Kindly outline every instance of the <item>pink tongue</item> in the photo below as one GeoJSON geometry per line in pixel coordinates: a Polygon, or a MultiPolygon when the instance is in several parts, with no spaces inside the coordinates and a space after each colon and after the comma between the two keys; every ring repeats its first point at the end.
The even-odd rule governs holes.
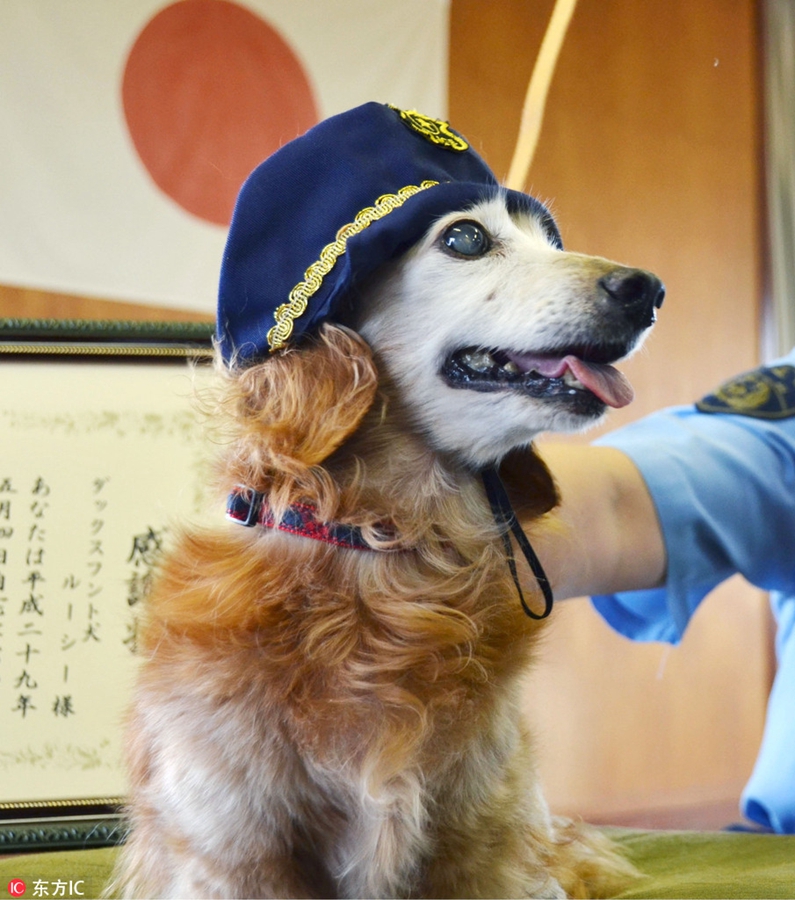
{"type": "Polygon", "coordinates": [[[622,373],[610,365],[586,362],[573,355],[562,357],[508,353],[509,358],[525,372],[534,370],[549,378],[557,378],[563,376],[567,368],[582,385],[593,393],[608,406],[620,408],[629,404],[634,396],[633,388],[622,373]]]}

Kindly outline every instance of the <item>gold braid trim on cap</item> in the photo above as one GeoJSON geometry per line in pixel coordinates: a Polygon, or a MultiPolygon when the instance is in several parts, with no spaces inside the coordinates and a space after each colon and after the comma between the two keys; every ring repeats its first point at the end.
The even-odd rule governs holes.
{"type": "Polygon", "coordinates": [[[380,196],[372,207],[368,207],[357,213],[353,221],[342,226],[338,231],[334,241],[328,244],[322,249],[319,259],[306,270],[303,280],[291,290],[287,302],[278,306],[274,313],[276,324],[268,331],[267,339],[271,351],[283,348],[292,334],[295,320],[305,312],[310,298],[321,288],[324,278],[331,270],[340,256],[345,253],[348,240],[368,227],[371,223],[380,219],[401,206],[408,199],[418,193],[431,187],[438,185],[438,181],[426,180],[418,186],[411,185],[402,188],[395,194],[388,194],[380,196]]]}

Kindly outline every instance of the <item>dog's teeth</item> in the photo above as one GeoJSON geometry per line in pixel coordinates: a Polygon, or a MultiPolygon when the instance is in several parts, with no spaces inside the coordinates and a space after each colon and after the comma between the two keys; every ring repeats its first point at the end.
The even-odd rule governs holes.
{"type": "Polygon", "coordinates": [[[487,351],[471,351],[464,354],[463,359],[464,363],[470,368],[476,371],[484,372],[495,366],[495,361],[491,354],[487,351]]]}
{"type": "Polygon", "coordinates": [[[503,365],[502,369],[509,374],[514,375],[521,374],[521,370],[517,364],[512,361],[510,361],[503,365]]]}
{"type": "Polygon", "coordinates": [[[575,377],[571,371],[567,369],[563,376],[563,380],[568,386],[580,389],[584,389],[582,383],[575,377]]]}

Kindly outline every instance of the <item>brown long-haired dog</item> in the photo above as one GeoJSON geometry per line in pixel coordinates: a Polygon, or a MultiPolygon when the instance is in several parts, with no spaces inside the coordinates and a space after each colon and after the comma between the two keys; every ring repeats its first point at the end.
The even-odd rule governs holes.
{"type": "MultiPolygon", "coordinates": [[[[511,213],[502,195],[437,218],[413,248],[360,283],[349,309],[299,342],[249,363],[231,356],[219,369],[219,392],[213,415],[226,437],[218,469],[220,488],[245,507],[225,529],[184,534],[166,560],[148,605],[142,668],[128,725],[131,834],[122,854],[117,887],[131,897],[548,897],[609,895],[629,876],[630,868],[591,829],[550,817],[537,782],[533,746],[519,707],[522,682],[544,623],[524,613],[479,471],[500,461],[525,518],[542,516],[556,501],[554,484],[528,444],[542,428],[580,426],[629,399],[626,385],[608,362],[632,350],[652,320],[662,289],[653,276],[598,259],[562,252],[542,214],[511,213]]],[[[523,587],[529,605],[538,604],[538,588],[530,578],[523,587]]]]}

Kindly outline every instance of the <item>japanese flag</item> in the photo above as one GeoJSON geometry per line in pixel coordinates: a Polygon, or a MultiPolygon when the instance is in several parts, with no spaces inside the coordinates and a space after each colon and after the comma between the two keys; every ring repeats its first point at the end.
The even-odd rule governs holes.
{"type": "Polygon", "coordinates": [[[4,0],[0,5],[0,284],[213,312],[221,256],[235,196],[246,174],[277,148],[323,118],[373,99],[443,117],[446,112],[449,0],[182,0],[170,3],[152,0],[4,0]]]}

